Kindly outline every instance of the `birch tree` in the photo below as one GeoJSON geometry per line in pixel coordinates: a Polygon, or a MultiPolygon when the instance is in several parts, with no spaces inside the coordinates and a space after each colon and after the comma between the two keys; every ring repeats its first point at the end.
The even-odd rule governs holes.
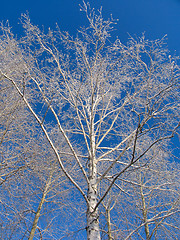
{"type": "Polygon", "coordinates": [[[145,39],[144,35],[138,39],[131,38],[125,46],[118,38],[114,42],[110,42],[110,34],[116,21],[111,18],[103,20],[101,9],[97,13],[84,3],[80,10],[85,12],[89,25],[80,29],[75,37],[70,36],[68,32],[61,32],[58,26],[55,31],[49,29],[47,33],[32,24],[27,15],[23,15],[21,21],[24,28],[24,37],[16,39],[8,26],[1,26],[0,68],[1,80],[12,85],[18,97],[22,99],[29,113],[37,122],[48,143],[46,147],[53,151],[60,168],[63,173],[72,185],[82,197],[86,206],[86,231],[88,240],[96,240],[101,239],[101,231],[99,223],[101,217],[100,208],[109,193],[115,186],[118,179],[129,171],[137,171],[136,163],[141,162],[140,168],[149,161],[149,157],[158,146],[165,147],[178,132],[179,124],[179,68],[176,57],[170,56],[165,43],[165,39],[150,41],[145,39]]]}
{"type": "Polygon", "coordinates": [[[152,239],[178,239],[180,235],[179,222],[180,211],[179,178],[179,174],[178,165],[171,163],[172,166],[167,166],[170,164],[162,163],[154,163],[146,166],[149,167],[142,170],[144,171],[138,171],[136,176],[137,184],[134,188],[134,193],[138,199],[136,202],[137,211],[138,210],[142,213],[138,215],[141,222],[125,239],[131,239],[131,236],[141,236],[145,235],[145,239],[149,240],[152,239]]]}
{"type": "Polygon", "coordinates": [[[28,113],[24,106],[22,99],[15,93],[13,87],[5,82],[0,82],[1,93],[0,126],[1,131],[0,138],[0,190],[1,194],[0,199],[0,239],[20,239],[24,237],[31,239],[40,237],[45,238],[50,236],[54,238],[52,223],[62,215],[63,210],[68,208],[67,200],[68,186],[67,182],[54,159],[53,153],[46,148],[46,141],[37,129],[37,125],[33,119],[28,113]]]}
{"type": "MultiPolygon", "coordinates": [[[[109,194],[106,200],[103,204],[105,209],[104,230],[104,235],[102,239],[113,239],[148,239],[146,240],[155,239],[179,239],[180,234],[179,223],[180,206],[179,183],[179,164],[176,162],[169,162],[159,148],[159,152],[156,152],[156,156],[152,159],[143,167],[139,168],[134,172],[127,173],[124,177],[120,177],[116,183],[116,192],[115,190],[109,194]],[[117,189],[119,189],[119,194],[117,194],[117,189]]],[[[141,163],[137,163],[138,166],[141,163]]]]}
{"type": "MultiPolygon", "coordinates": [[[[46,151],[44,156],[41,151],[44,151],[43,144],[41,144],[41,149],[39,149],[34,140],[33,144],[37,146],[32,146],[28,141],[28,150],[26,145],[24,142],[24,149],[21,148],[21,154],[14,149],[8,153],[8,151],[4,152],[3,161],[3,165],[1,169],[1,180],[0,215],[1,222],[0,231],[0,237],[3,239],[33,239],[50,238],[54,239],[58,231],[54,233],[53,228],[54,228],[53,223],[56,222],[56,218],[61,218],[65,215],[64,212],[68,207],[67,199],[71,199],[68,196],[68,185],[64,176],[54,161],[52,153],[46,151]],[[46,160],[46,166],[44,164],[46,160]]],[[[10,148],[6,142],[6,149],[10,148]]],[[[18,144],[16,138],[16,144],[18,144]]],[[[38,138],[39,142],[40,138],[38,138]]]]}

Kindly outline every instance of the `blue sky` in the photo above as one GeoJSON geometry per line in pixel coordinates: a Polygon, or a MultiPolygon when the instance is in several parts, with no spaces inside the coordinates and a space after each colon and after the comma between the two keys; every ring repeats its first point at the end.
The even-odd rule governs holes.
{"type": "MultiPolygon", "coordinates": [[[[128,38],[128,33],[133,36],[135,35],[140,36],[142,32],[145,32],[146,37],[149,39],[153,39],[162,38],[166,33],[168,36],[168,45],[172,55],[176,49],[176,55],[180,55],[180,0],[89,0],[92,7],[97,8],[103,5],[103,12],[105,17],[107,17],[112,13],[114,18],[119,20],[116,33],[124,44],[128,38]]],[[[79,10],[79,4],[83,2],[80,0],[16,0],[1,0],[0,11],[0,21],[9,20],[14,32],[16,34],[20,31],[20,27],[17,23],[22,13],[28,12],[33,23],[40,26],[55,28],[55,23],[57,23],[61,29],[69,32],[72,34],[76,34],[76,29],[87,23],[84,15],[79,10]]]]}
{"type": "MultiPolygon", "coordinates": [[[[97,9],[103,6],[103,13],[105,18],[109,17],[111,13],[115,19],[120,19],[116,27],[116,32],[112,34],[119,36],[120,40],[125,44],[128,39],[128,33],[133,36],[139,36],[144,32],[148,39],[154,39],[161,38],[167,34],[168,41],[167,42],[172,55],[176,51],[176,55],[180,55],[180,0],[89,0],[91,6],[97,9]]],[[[28,11],[32,22],[36,25],[43,26],[48,30],[48,27],[55,28],[57,22],[61,30],[67,31],[71,34],[75,35],[76,31],[79,27],[87,24],[87,21],[83,13],[79,11],[79,6],[82,2],[82,0],[1,0],[0,5],[0,21],[4,21],[9,20],[12,29],[15,34],[21,34],[21,26],[18,24],[21,13],[28,11]]]]}

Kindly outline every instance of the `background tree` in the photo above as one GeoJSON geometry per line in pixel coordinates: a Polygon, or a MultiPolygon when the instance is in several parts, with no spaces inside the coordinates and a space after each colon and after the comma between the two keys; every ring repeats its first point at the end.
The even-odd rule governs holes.
{"type": "MultiPolygon", "coordinates": [[[[68,185],[54,158],[53,153],[46,148],[46,139],[44,139],[32,117],[28,113],[24,107],[22,99],[14,92],[14,87],[1,80],[1,104],[0,119],[1,127],[0,157],[1,161],[0,168],[0,182],[1,192],[0,203],[1,201],[0,214],[1,223],[0,228],[0,239],[17,239],[24,238],[28,239],[49,237],[54,238],[55,236],[53,226],[56,219],[66,215],[61,212],[68,209],[67,198],[69,199],[68,192],[68,185]]],[[[59,231],[56,230],[56,235],[60,231],[64,231],[59,225],[59,231]]],[[[58,226],[56,222],[56,229],[58,226]]]]}
{"type": "MultiPolygon", "coordinates": [[[[158,146],[165,147],[178,130],[179,124],[179,69],[176,59],[170,56],[164,44],[164,40],[149,41],[143,36],[138,39],[131,38],[127,45],[122,44],[118,38],[113,44],[109,40],[111,30],[114,19],[103,20],[101,10],[97,14],[84,3],[81,9],[85,12],[90,26],[79,30],[75,39],[67,33],[62,33],[57,26],[56,32],[49,29],[47,34],[32,24],[26,14],[22,18],[22,23],[25,30],[25,36],[17,41],[8,27],[2,25],[0,65],[1,80],[13,85],[17,94],[24,102],[29,113],[35,118],[46,138],[48,151],[53,151],[62,172],[70,182],[77,190],[76,200],[73,204],[78,205],[78,197],[80,193],[86,204],[86,223],[87,239],[101,239],[99,223],[101,216],[99,209],[105,200],[109,192],[115,187],[119,177],[126,176],[127,172],[137,170],[136,163],[141,163],[138,168],[145,166],[149,160],[149,156],[156,150],[158,146]]],[[[82,205],[82,212],[85,213],[85,205],[82,205]]]]}
{"type": "Polygon", "coordinates": [[[134,172],[128,172],[116,182],[116,190],[108,194],[106,200],[103,204],[105,209],[104,230],[104,238],[105,240],[108,234],[108,239],[179,239],[180,234],[179,225],[180,204],[179,203],[180,199],[179,192],[179,166],[177,163],[169,162],[167,159],[167,154],[162,152],[160,148],[156,153],[153,159],[149,160],[144,167],[139,168],[140,164],[139,162],[136,164],[137,168],[134,172]],[[120,194],[117,194],[118,190],[120,194]]]}

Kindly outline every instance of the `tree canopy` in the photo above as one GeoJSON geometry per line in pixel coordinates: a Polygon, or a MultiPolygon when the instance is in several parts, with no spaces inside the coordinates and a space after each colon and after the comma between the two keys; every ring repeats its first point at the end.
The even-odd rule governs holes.
{"type": "Polygon", "coordinates": [[[158,239],[163,238],[178,239],[180,235],[178,218],[179,214],[179,164],[176,158],[178,140],[179,122],[179,83],[180,71],[177,57],[171,56],[166,46],[165,39],[147,40],[144,35],[138,38],[130,37],[129,41],[125,46],[118,37],[113,43],[110,37],[115,20],[111,18],[104,20],[100,9],[97,13],[88,5],[84,3],[81,9],[85,13],[90,25],[77,31],[77,36],[73,37],[66,32],[62,32],[58,26],[54,31],[49,29],[47,33],[31,23],[28,15],[22,15],[21,21],[24,29],[24,34],[20,39],[14,36],[8,24],[1,25],[0,46],[0,64],[1,104],[0,108],[1,188],[1,213],[2,223],[0,233],[2,237],[6,236],[10,239],[84,239],[86,231],[88,240],[109,239],[158,239]]]}

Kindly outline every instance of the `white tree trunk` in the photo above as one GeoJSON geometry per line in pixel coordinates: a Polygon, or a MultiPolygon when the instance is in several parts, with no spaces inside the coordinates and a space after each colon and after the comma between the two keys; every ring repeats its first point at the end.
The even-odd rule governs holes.
{"type": "Polygon", "coordinates": [[[97,197],[97,164],[95,154],[95,143],[94,124],[93,115],[92,113],[90,114],[91,124],[90,142],[91,148],[91,154],[89,158],[89,183],[87,196],[88,200],[87,219],[87,239],[90,240],[99,240],[101,239],[100,236],[99,221],[98,208],[95,209],[98,200],[97,197]]]}
{"type": "Polygon", "coordinates": [[[48,190],[51,184],[52,174],[51,172],[50,175],[50,176],[48,180],[47,181],[42,197],[40,202],[36,213],[35,216],[32,227],[29,238],[27,239],[29,240],[33,240],[37,227],[37,223],[38,223],[40,217],[40,213],[43,205],[45,201],[46,196],[48,192],[48,190]]]}
{"type": "Polygon", "coordinates": [[[111,220],[110,213],[110,209],[108,209],[110,208],[106,209],[106,211],[107,217],[106,215],[107,220],[108,232],[108,239],[110,240],[114,239],[112,238],[111,225],[111,220]]]}
{"type": "MultiPolygon", "coordinates": [[[[143,193],[143,189],[141,184],[141,186],[140,191],[142,203],[143,221],[144,219],[145,227],[146,239],[149,240],[150,238],[149,224],[148,223],[147,210],[146,206],[145,197],[143,193]]],[[[140,183],[143,184],[143,182],[140,183]]]]}
{"type": "Polygon", "coordinates": [[[97,194],[96,177],[96,166],[95,166],[93,167],[92,168],[92,174],[90,177],[90,182],[88,190],[88,196],[89,204],[87,212],[87,239],[90,240],[100,240],[100,235],[98,215],[98,209],[94,210],[96,206],[97,202],[97,194]]]}

